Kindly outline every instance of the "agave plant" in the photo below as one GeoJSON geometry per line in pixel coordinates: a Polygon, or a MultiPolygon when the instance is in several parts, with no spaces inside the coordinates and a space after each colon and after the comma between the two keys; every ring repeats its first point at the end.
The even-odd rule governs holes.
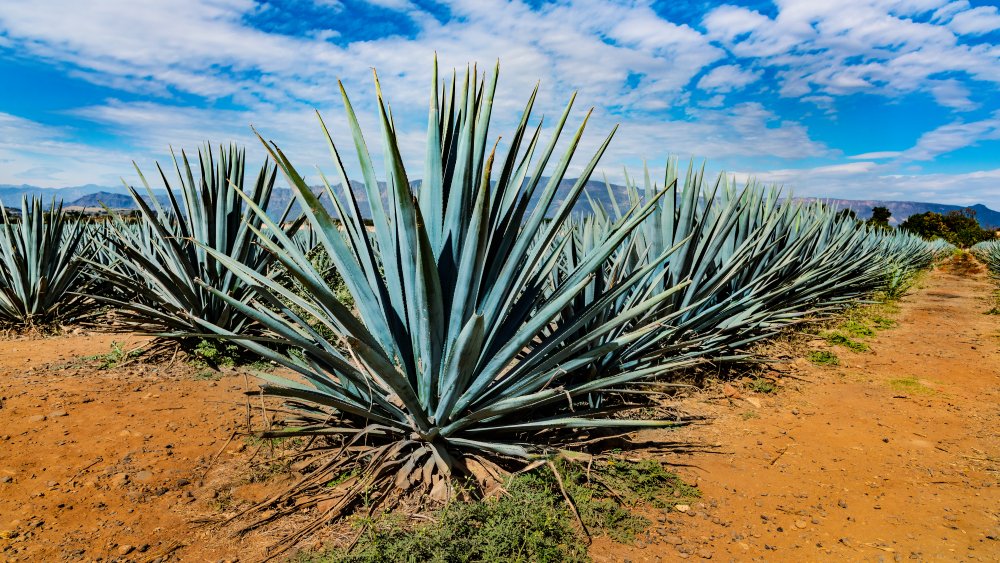
{"type": "Polygon", "coordinates": [[[995,240],[981,242],[971,247],[971,251],[976,258],[983,262],[993,274],[1000,275],[1000,241],[995,240]]]}
{"type": "MultiPolygon", "coordinates": [[[[179,188],[175,190],[158,163],[157,170],[166,188],[167,207],[162,206],[141,171],[136,168],[148,197],[143,198],[135,188],[127,186],[139,210],[139,221],[114,213],[106,226],[105,249],[91,262],[106,284],[93,298],[118,309],[125,329],[149,331],[168,337],[184,337],[205,332],[197,320],[203,320],[235,332],[250,334],[254,330],[252,319],[227,300],[217,296],[213,289],[240,303],[247,303],[254,292],[216,258],[216,253],[258,272],[267,272],[274,256],[255,242],[262,221],[246,215],[244,199],[266,212],[276,177],[276,167],[265,161],[252,185],[245,185],[245,152],[237,147],[219,148],[218,157],[214,159],[210,147],[198,151],[198,169],[194,170],[183,150],[180,159],[173,157],[179,188]]],[[[285,225],[288,209],[273,227],[278,233],[295,232],[301,221],[285,225]]]]}
{"type": "Polygon", "coordinates": [[[86,247],[83,223],[71,218],[63,211],[62,204],[54,201],[46,211],[40,198],[32,198],[30,203],[25,197],[22,201],[20,218],[9,216],[6,207],[0,206],[0,274],[0,325],[27,327],[74,319],[82,314],[87,306],[87,300],[78,294],[86,285],[85,265],[81,258],[86,247]]]}
{"type": "MultiPolygon", "coordinates": [[[[691,361],[664,357],[595,374],[600,358],[654,331],[670,332],[669,326],[646,314],[668,299],[676,287],[647,291],[648,279],[669,255],[667,251],[625,276],[596,290],[587,306],[573,306],[629,236],[653,210],[657,198],[628,210],[605,231],[605,238],[584,251],[577,264],[553,286],[551,276],[571,238],[571,211],[611,138],[610,134],[557,205],[557,194],[587,123],[585,118],[554,167],[550,164],[573,105],[571,99],[544,148],[540,146],[541,125],[528,129],[535,93],[530,97],[504,157],[486,143],[498,68],[484,83],[468,72],[463,83],[440,91],[435,68],[423,182],[414,190],[402,161],[390,112],[376,84],[386,181],[383,193],[352,105],[341,86],[348,121],[372,215],[373,229],[367,230],[352,189],[336,190],[323,178],[335,212],[328,213],[278,146],[265,144],[295,192],[313,229],[353,297],[358,316],[347,310],[295,241],[279,233],[262,209],[248,201],[254,217],[267,227],[258,240],[308,292],[303,295],[269,284],[266,276],[214,251],[208,250],[256,292],[256,302],[249,304],[213,291],[270,331],[272,341],[293,352],[286,355],[260,341],[208,323],[203,325],[298,373],[300,380],[265,375],[264,393],[286,399],[295,416],[279,434],[337,437],[342,448],[293,490],[317,493],[306,505],[326,500],[321,521],[346,511],[363,491],[373,491],[375,504],[391,497],[386,489],[423,487],[438,499],[454,494],[454,478],[469,478],[483,487],[500,478],[508,462],[519,466],[574,444],[583,430],[675,425],[675,421],[615,418],[609,415],[635,405],[628,398],[629,383],[650,379],[691,361]],[[587,399],[591,393],[618,391],[617,399],[594,407],[587,399]],[[628,295],[629,305],[608,316],[609,307],[628,295]],[[324,487],[338,472],[350,476],[331,488],[324,487]],[[319,322],[337,337],[330,340],[312,326],[319,322]]],[[[339,151],[323,126],[341,186],[352,186],[339,151]]],[[[283,495],[264,504],[281,503],[283,495]]]]}

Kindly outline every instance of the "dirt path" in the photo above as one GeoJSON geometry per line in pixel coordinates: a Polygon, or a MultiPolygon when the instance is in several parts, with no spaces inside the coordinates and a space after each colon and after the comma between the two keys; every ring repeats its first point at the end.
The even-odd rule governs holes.
{"type": "Polygon", "coordinates": [[[958,275],[947,268],[935,270],[901,304],[898,327],[879,333],[871,342],[872,352],[854,354],[837,347],[842,365],[828,369],[799,362],[787,371],[775,395],[745,394],[746,399],[718,396],[690,406],[717,418],[711,424],[684,429],[679,437],[720,444],[719,453],[694,455],[679,461],[693,465],[681,473],[699,482],[705,498],[683,515],[675,513],[660,523],[636,547],[603,549],[596,560],[667,561],[708,558],[725,561],[1000,561],[1000,317],[986,314],[991,287],[983,271],[958,275]]]}

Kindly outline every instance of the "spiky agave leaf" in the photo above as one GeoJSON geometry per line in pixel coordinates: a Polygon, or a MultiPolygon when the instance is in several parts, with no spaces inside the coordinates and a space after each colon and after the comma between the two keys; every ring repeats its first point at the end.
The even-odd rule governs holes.
{"type": "Polygon", "coordinates": [[[63,211],[62,204],[53,201],[46,212],[41,198],[22,198],[20,218],[11,217],[4,206],[0,206],[0,325],[22,327],[71,320],[81,315],[87,305],[86,299],[75,293],[83,289],[88,279],[84,272],[85,265],[81,258],[87,246],[84,224],[77,219],[72,219],[63,211]]]}
{"type": "MultiPolygon", "coordinates": [[[[183,150],[179,159],[172,153],[178,188],[173,186],[158,163],[157,170],[166,189],[168,204],[166,208],[159,202],[142,172],[136,167],[147,197],[143,197],[134,187],[127,186],[139,210],[139,220],[113,213],[107,225],[104,253],[91,262],[106,284],[105,290],[92,296],[99,301],[119,308],[123,328],[151,332],[170,337],[183,337],[204,332],[198,318],[235,332],[250,333],[254,331],[252,319],[207,288],[212,288],[241,303],[249,302],[253,292],[244,282],[221,263],[209,249],[260,273],[266,273],[274,257],[256,242],[254,233],[263,223],[247,213],[244,198],[266,211],[276,177],[276,167],[266,161],[251,184],[245,182],[245,152],[235,146],[219,147],[218,156],[214,158],[210,146],[198,151],[198,167],[194,169],[183,150]]],[[[284,225],[284,214],[273,229],[294,232],[301,222],[284,225]]]]}
{"type": "Polygon", "coordinates": [[[985,264],[994,275],[1000,275],[1000,241],[984,241],[972,246],[970,250],[975,256],[985,264]]]}
{"type": "MultiPolygon", "coordinates": [[[[498,68],[482,83],[475,72],[467,73],[461,87],[440,93],[436,73],[430,108],[425,177],[415,194],[400,155],[389,109],[378,90],[386,189],[381,191],[363,134],[346,93],[341,88],[366,195],[372,209],[372,229],[365,228],[353,190],[336,190],[323,178],[336,214],[327,212],[277,145],[266,145],[302,204],[310,226],[342,276],[356,303],[357,317],[344,307],[293,239],[280,235],[259,240],[307,292],[303,295],[269,285],[266,277],[220,254],[211,253],[257,292],[256,304],[226,300],[272,332],[271,340],[301,352],[285,355],[219,326],[204,325],[297,372],[301,381],[267,375],[263,392],[288,399],[301,415],[287,434],[343,434],[346,453],[325,467],[330,472],[364,454],[368,472],[338,488],[338,500],[326,515],[337,514],[355,500],[353,494],[379,483],[427,487],[437,496],[447,496],[455,474],[490,474],[503,459],[529,460],[565,445],[557,430],[674,425],[674,421],[612,418],[608,415],[630,405],[625,398],[595,408],[585,400],[590,393],[653,377],[690,360],[637,363],[612,372],[593,374],[599,358],[650,332],[671,330],[645,314],[669,297],[674,287],[652,292],[641,290],[657,262],[601,290],[585,308],[573,305],[613,254],[655,207],[656,199],[628,210],[553,288],[551,275],[569,241],[569,215],[612,135],[608,136],[565,195],[558,192],[587,123],[585,118],[557,162],[552,159],[574,102],[570,101],[545,146],[540,144],[540,126],[528,129],[535,94],[530,97],[506,154],[500,157],[486,145],[487,131],[498,68]],[[627,296],[632,306],[609,316],[606,309],[627,296]],[[316,324],[340,336],[337,342],[323,337],[316,324]]],[[[351,185],[339,151],[324,128],[341,187],[351,185]]],[[[260,208],[247,204],[270,233],[275,229],[260,208]]],[[[329,474],[321,472],[306,485],[318,487],[329,474]]]]}

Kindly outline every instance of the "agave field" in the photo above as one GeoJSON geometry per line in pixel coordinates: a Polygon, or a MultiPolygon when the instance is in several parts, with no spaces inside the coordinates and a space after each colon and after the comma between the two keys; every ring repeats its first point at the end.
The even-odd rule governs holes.
{"type": "MultiPolygon", "coordinates": [[[[669,161],[663,171],[644,170],[603,207],[586,188],[615,132],[609,132],[595,154],[577,154],[588,116],[573,127],[573,99],[546,134],[533,115],[535,92],[529,95],[517,128],[503,134],[505,150],[499,152],[489,127],[497,79],[495,71],[441,84],[435,70],[420,182],[402,159],[390,108],[378,90],[379,132],[365,134],[345,92],[347,130],[331,132],[320,121],[331,155],[333,177],[308,186],[293,156],[261,138],[270,158],[249,176],[242,149],[205,147],[194,164],[184,152],[156,174],[167,190],[169,206],[158,203],[140,170],[141,189],[131,189],[140,213],[92,221],[70,218],[59,206],[25,201],[20,219],[4,215],[0,235],[0,324],[9,329],[79,322],[111,313],[119,330],[153,333],[187,348],[206,338],[221,340],[284,368],[260,375],[262,393],[284,401],[285,418],[263,437],[311,437],[313,468],[300,482],[260,505],[281,513],[322,506],[316,525],[351,511],[360,502],[389,507],[406,492],[439,500],[484,493],[515,471],[579,449],[597,434],[683,424],[675,418],[648,416],[650,403],[690,368],[748,357],[750,346],[802,321],[829,314],[877,294],[901,293],[909,277],[952,249],[904,232],[869,228],[818,203],[794,202],[777,188],[706,176],[704,170],[669,161]],[[268,207],[279,176],[293,191],[301,214],[268,207]],[[371,213],[364,213],[351,183],[360,181],[371,213]],[[377,170],[367,143],[379,145],[384,169],[377,170]]],[[[972,252],[1000,271],[1000,243],[981,243],[972,252]]]]}

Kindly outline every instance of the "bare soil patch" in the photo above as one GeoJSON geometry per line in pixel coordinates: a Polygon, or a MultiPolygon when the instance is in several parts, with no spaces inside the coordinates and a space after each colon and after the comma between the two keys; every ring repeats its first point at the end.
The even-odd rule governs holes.
{"type": "Polygon", "coordinates": [[[0,545],[0,558],[9,561],[151,561],[162,560],[213,561],[258,556],[265,541],[253,535],[239,541],[192,522],[219,514],[222,503],[235,493],[224,472],[248,454],[243,440],[232,441],[206,480],[205,470],[235,430],[246,426],[245,377],[231,372],[220,374],[217,381],[195,379],[193,369],[180,363],[170,367],[137,363],[102,371],[84,357],[108,353],[113,341],[123,342],[123,348],[132,349],[144,343],[144,338],[102,334],[82,334],[36,339],[0,340],[0,545]]]}

